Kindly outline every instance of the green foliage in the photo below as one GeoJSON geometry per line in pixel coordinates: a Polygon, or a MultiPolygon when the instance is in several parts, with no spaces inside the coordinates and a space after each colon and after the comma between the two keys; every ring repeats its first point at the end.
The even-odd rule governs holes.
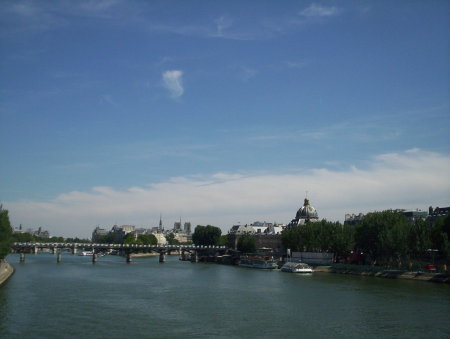
{"type": "Polygon", "coordinates": [[[283,245],[293,251],[329,252],[333,252],[337,256],[348,254],[353,249],[354,241],[354,231],[352,227],[348,226],[344,226],[338,222],[334,223],[323,220],[319,222],[307,222],[305,225],[288,229],[282,233],[282,237],[283,245]]]}
{"type": "Polygon", "coordinates": [[[155,236],[151,234],[142,234],[137,236],[133,233],[129,233],[124,237],[123,242],[124,244],[128,244],[149,245],[155,245],[157,244],[157,240],[155,236]]]}
{"type": "Polygon", "coordinates": [[[308,222],[302,226],[291,228],[283,232],[282,237],[283,245],[293,251],[332,252],[337,257],[347,256],[351,251],[363,252],[373,262],[389,264],[396,263],[400,265],[403,261],[410,260],[421,261],[430,261],[434,252],[430,253],[429,249],[437,249],[438,258],[443,261],[447,261],[450,251],[449,235],[450,231],[450,216],[443,217],[437,221],[435,226],[429,224],[422,220],[418,220],[413,224],[409,224],[406,217],[402,213],[390,210],[370,213],[363,217],[356,227],[329,222],[325,220],[318,222],[308,222]]]}
{"type": "Polygon", "coordinates": [[[354,239],[355,237],[355,231],[353,226],[347,225],[343,225],[336,221],[333,228],[333,241],[330,248],[330,252],[334,252],[336,257],[344,257],[348,255],[354,249],[355,243],[354,239]]]}
{"type": "Polygon", "coordinates": [[[303,251],[304,247],[303,244],[302,233],[301,227],[296,227],[285,230],[282,234],[282,242],[285,248],[289,248],[293,251],[298,252],[303,251]]]}
{"type": "Polygon", "coordinates": [[[368,254],[374,260],[379,260],[388,261],[395,260],[400,261],[401,257],[407,254],[408,250],[408,237],[410,226],[407,221],[407,219],[403,214],[390,210],[380,212],[370,213],[363,217],[356,230],[355,238],[356,242],[356,247],[361,251],[368,254]]]}
{"type": "Polygon", "coordinates": [[[8,211],[3,209],[2,205],[0,205],[0,259],[2,259],[6,257],[9,253],[11,249],[11,245],[13,240],[12,237],[12,230],[8,214],[8,211]]]}
{"type": "Polygon", "coordinates": [[[207,245],[205,246],[213,245],[217,245],[219,241],[221,234],[221,229],[217,227],[209,225],[205,226],[197,225],[194,232],[192,236],[192,240],[194,244],[199,245],[207,245]]]}
{"type": "Polygon", "coordinates": [[[37,242],[36,239],[36,237],[28,233],[13,233],[12,236],[13,241],[16,242],[37,242]]]}
{"type": "Polygon", "coordinates": [[[227,246],[228,242],[228,235],[221,235],[220,237],[217,245],[222,246],[227,246]]]}
{"type": "Polygon", "coordinates": [[[437,220],[436,225],[432,228],[431,233],[431,237],[432,247],[438,250],[440,254],[445,260],[448,259],[450,251],[450,213],[449,215],[442,217],[437,220]]]}
{"type": "Polygon", "coordinates": [[[77,237],[73,238],[53,237],[46,238],[40,237],[27,233],[14,233],[13,232],[12,237],[13,242],[26,242],[57,243],[90,243],[90,241],[85,239],[81,239],[77,237]]]}
{"type": "Polygon", "coordinates": [[[175,235],[174,233],[170,233],[164,237],[166,238],[166,239],[169,245],[177,245],[181,243],[176,239],[175,240],[175,235]]]}
{"type": "Polygon", "coordinates": [[[116,243],[116,239],[113,233],[107,233],[109,234],[102,235],[98,235],[97,238],[96,243],[108,244],[115,243],[116,243]]]}
{"type": "Polygon", "coordinates": [[[152,234],[143,234],[138,236],[138,240],[144,245],[157,245],[157,238],[152,234]]]}
{"type": "Polygon", "coordinates": [[[127,233],[123,239],[123,243],[126,244],[139,244],[138,239],[136,238],[134,233],[127,233]]]}
{"type": "Polygon", "coordinates": [[[64,241],[64,242],[69,243],[89,243],[92,241],[85,239],[81,239],[77,237],[73,238],[66,238],[64,241]]]}
{"type": "Polygon", "coordinates": [[[420,219],[415,221],[415,223],[411,226],[410,231],[408,237],[408,244],[409,254],[411,258],[418,259],[423,258],[427,250],[431,248],[432,244],[431,243],[431,227],[423,220],[420,219]]]}
{"type": "Polygon", "coordinates": [[[250,234],[244,234],[239,236],[237,243],[237,248],[240,252],[245,253],[252,253],[256,251],[256,240],[254,236],[250,234]]]}

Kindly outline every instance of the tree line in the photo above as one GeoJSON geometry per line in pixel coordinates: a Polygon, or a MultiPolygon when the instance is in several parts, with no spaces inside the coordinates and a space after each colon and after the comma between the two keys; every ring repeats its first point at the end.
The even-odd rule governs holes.
{"type": "MultiPolygon", "coordinates": [[[[438,219],[433,223],[420,219],[411,224],[403,214],[392,210],[368,213],[355,225],[350,225],[324,220],[317,222],[307,222],[304,226],[290,228],[284,231],[281,236],[284,247],[296,251],[326,252],[334,253],[336,259],[347,257],[351,253],[364,253],[367,263],[376,264],[402,264],[414,262],[429,261],[433,259],[443,263],[448,264],[450,249],[450,215],[438,219]]],[[[33,235],[22,233],[13,234],[9,219],[8,212],[0,206],[0,260],[9,253],[12,241],[25,242],[82,242],[86,240],[76,238],[66,239],[58,237],[46,238],[39,238],[33,235]]],[[[210,225],[204,226],[198,224],[192,236],[193,243],[197,245],[227,245],[227,236],[221,234],[221,229],[210,225]]],[[[139,235],[129,234],[124,238],[124,243],[149,244],[158,244],[155,235],[139,235]]],[[[256,248],[255,236],[250,235],[239,236],[237,246],[241,252],[253,252],[256,248]]],[[[114,243],[113,235],[109,234],[100,238],[98,242],[114,243]]],[[[169,239],[169,244],[175,244],[177,239],[169,239]]]]}
{"type": "Polygon", "coordinates": [[[3,209],[2,205],[0,205],[0,260],[3,259],[9,254],[13,240],[12,239],[12,229],[10,223],[8,212],[8,211],[3,209]]]}
{"type": "Polygon", "coordinates": [[[402,213],[390,210],[366,214],[356,225],[349,225],[323,220],[319,222],[307,222],[304,226],[291,228],[282,232],[282,240],[285,247],[295,251],[329,252],[335,254],[336,258],[348,256],[351,252],[364,254],[367,261],[373,264],[403,264],[424,261],[428,261],[433,258],[447,264],[450,248],[449,244],[450,234],[450,215],[438,219],[434,224],[418,218],[413,224],[409,223],[407,218],[402,213]]]}

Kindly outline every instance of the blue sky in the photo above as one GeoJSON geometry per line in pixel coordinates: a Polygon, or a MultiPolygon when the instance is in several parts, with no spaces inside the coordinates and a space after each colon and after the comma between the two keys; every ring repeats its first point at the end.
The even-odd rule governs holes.
{"type": "Polygon", "coordinates": [[[449,3],[444,1],[182,1],[3,1],[0,5],[0,140],[1,144],[0,201],[9,209],[14,226],[44,227],[56,235],[88,235],[96,225],[131,224],[144,227],[155,226],[162,212],[168,228],[180,217],[196,224],[214,224],[226,231],[236,222],[249,223],[256,220],[288,222],[302,203],[306,190],[322,218],[342,221],[346,212],[356,213],[385,208],[426,208],[430,205],[448,205],[450,201],[449,106],[449,3]],[[345,186],[334,185],[340,179],[345,186]]]}

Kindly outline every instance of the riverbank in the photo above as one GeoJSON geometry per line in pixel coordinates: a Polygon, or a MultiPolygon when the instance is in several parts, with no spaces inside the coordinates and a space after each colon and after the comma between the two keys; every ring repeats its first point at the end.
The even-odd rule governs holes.
{"type": "Polygon", "coordinates": [[[450,273],[436,273],[417,271],[418,272],[413,272],[401,270],[379,270],[373,269],[369,267],[363,267],[356,265],[352,267],[346,266],[318,266],[314,267],[314,272],[324,272],[329,273],[348,274],[366,276],[370,276],[394,279],[404,279],[426,281],[444,283],[450,283],[450,273]]]}
{"type": "Polygon", "coordinates": [[[139,258],[150,257],[159,256],[159,253],[151,252],[147,253],[133,253],[131,254],[131,258],[139,258]]]}
{"type": "MultiPolygon", "coordinates": [[[[157,252],[149,252],[147,253],[132,253],[131,256],[133,258],[138,258],[151,257],[157,256],[161,255],[157,252]]],[[[180,254],[176,251],[172,252],[174,253],[168,254],[164,254],[167,255],[178,255],[180,254]]]]}
{"type": "Polygon", "coordinates": [[[14,272],[14,268],[8,263],[4,260],[0,260],[0,286],[2,286],[10,277],[14,272]]]}

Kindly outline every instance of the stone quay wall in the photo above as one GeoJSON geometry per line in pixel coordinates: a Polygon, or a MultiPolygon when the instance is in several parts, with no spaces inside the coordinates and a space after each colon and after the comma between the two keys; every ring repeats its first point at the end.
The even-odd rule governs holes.
{"type": "Polygon", "coordinates": [[[14,272],[14,268],[8,263],[3,259],[0,259],[0,286],[4,284],[10,277],[14,272]]]}

